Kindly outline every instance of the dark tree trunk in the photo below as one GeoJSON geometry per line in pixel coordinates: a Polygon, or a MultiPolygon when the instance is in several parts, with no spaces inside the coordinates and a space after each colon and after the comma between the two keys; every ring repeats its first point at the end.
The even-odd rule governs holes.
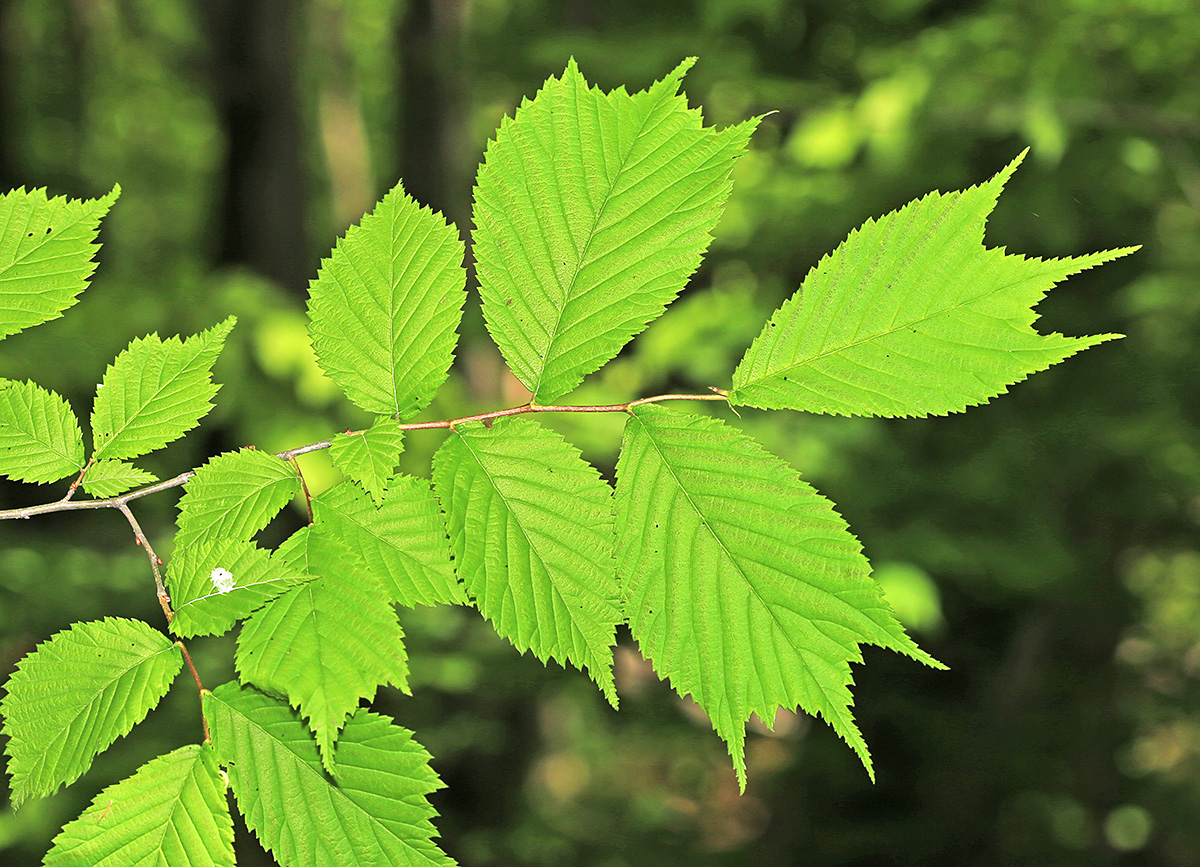
{"type": "Polygon", "coordinates": [[[302,295],[314,268],[307,242],[305,207],[305,175],[302,154],[302,125],[295,82],[295,32],[298,6],[290,0],[265,0],[249,4],[239,0],[199,0],[198,5],[209,42],[213,99],[227,137],[225,184],[222,199],[215,211],[217,220],[215,260],[218,265],[246,265],[302,295]]]}

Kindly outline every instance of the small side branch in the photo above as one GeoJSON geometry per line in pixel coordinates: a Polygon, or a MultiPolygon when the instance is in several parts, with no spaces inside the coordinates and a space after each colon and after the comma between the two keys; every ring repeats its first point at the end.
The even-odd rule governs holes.
{"type": "Polygon", "coordinates": [[[203,712],[203,697],[206,690],[190,655],[186,647],[183,642],[177,640],[174,645],[179,648],[192,675],[197,688],[201,704],[201,719],[204,738],[204,742],[207,743],[211,741],[210,732],[206,717],[203,712]]]}
{"type": "Polygon", "coordinates": [[[170,598],[162,579],[160,569],[162,561],[155,553],[148,538],[143,531],[127,504],[121,503],[115,507],[126,517],[133,531],[137,542],[145,551],[149,559],[155,582],[158,600],[163,610],[169,626],[173,618],[173,611],[170,604],[170,598]]]}

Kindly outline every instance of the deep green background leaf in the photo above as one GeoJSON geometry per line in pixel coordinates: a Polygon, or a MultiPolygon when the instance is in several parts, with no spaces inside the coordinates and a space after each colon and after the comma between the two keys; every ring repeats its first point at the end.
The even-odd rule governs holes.
{"type": "Polygon", "coordinates": [[[381,507],[376,510],[367,495],[347,481],[327,490],[312,501],[317,522],[336,535],[342,543],[359,556],[385,585],[392,601],[408,607],[444,603],[465,604],[467,599],[454,571],[444,521],[428,480],[401,475],[392,480],[381,507]]]}
{"type": "Polygon", "coordinates": [[[216,456],[198,470],[185,486],[185,494],[180,500],[176,545],[186,545],[201,539],[214,540],[218,538],[248,540],[272,519],[300,489],[300,481],[294,468],[287,462],[271,454],[255,449],[244,449],[216,456]]]}
{"type": "Polygon", "coordinates": [[[488,146],[475,188],[474,251],[486,323],[511,369],[539,402],[546,403],[572,390],[585,376],[604,365],[674,299],[701,261],[731,188],[730,174],[758,123],[755,119],[720,131],[704,127],[699,110],[689,110],[678,88],[694,57],[646,91],[630,95],[622,88],[607,94],[587,84],[572,59],[561,78],[550,78],[532,101],[526,100],[488,146]]]}
{"type": "Polygon", "coordinates": [[[283,867],[347,867],[351,865],[453,865],[435,843],[434,812],[426,797],[443,786],[429,765],[430,757],[409,732],[381,716],[361,709],[347,723],[334,754],[339,777],[336,785],[323,771],[316,745],[306,725],[287,704],[248,687],[228,682],[205,697],[205,712],[211,724],[215,750],[226,769],[240,809],[250,827],[283,867]]]}
{"type": "Polygon", "coordinates": [[[932,193],[876,221],[870,219],[807,275],[800,290],[774,314],[735,370],[731,404],[852,415],[916,416],[954,412],[990,400],[1013,384],[1088,347],[1119,336],[1108,334],[1074,338],[1035,332],[1033,308],[1055,284],[1070,275],[1134,251],[1131,247],[1067,259],[1031,259],[983,247],[984,223],[1004,185],[1025,154],[1021,155],[987,183],[951,194],[932,193]]]}
{"type": "Polygon", "coordinates": [[[717,420],[688,415],[644,404],[631,411],[619,461],[617,499],[618,567],[630,626],[643,654],[682,696],[691,694],[729,745],[741,786],[745,788],[744,726],[753,713],[770,722],[779,706],[821,715],[852,746],[873,776],[869,753],[851,713],[851,662],[861,662],[860,644],[876,644],[938,666],[907,637],[871,576],[859,543],[832,506],[792,470],[745,435],[717,420]]]}
{"type": "Polygon", "coordinates": [[[339,730],[363,698],[373,700],[378,684],[392,684],[407,692],[408,669],[402,629],[384,587],[351,552],[330,534],[318,532],[319,525],[301,528],[281,546],[276,556],[293,568],[316,579],[287,591],[247,619],[239,636],[236,664],[242,680],[284,697],[303,714],[315,734],[325,766],[333,773],[332,752],[339,730]]]}
{"type": "Polygon", "coordinates": [[[166,445],[192,429],[211,408],[210,401],[220,387],[211,382],[210,371],[236,318],[230,317],[214,327],[184,340],[174,337],[161,341],[156,334],[134,340],[108,368],[98,389],[91,419],[94,456],[116,459],[136,457],[166,445]]]}
{"type": "Polygon", "coordinates": [[[115,187],[107,196],[93,200],[75,200],[62,197],[48,198],[44,189],[26,190],[22,188],[0,195],[0,339],[57,317],[78,300],[96,266],[92,258],[99,247],[95,242],[100,221],[120,194],[120,187],[115,187]]]}
{"type": "Polygon", "coordinates": [[[6,685],[7,694],[0,703],[4,734],[9,738],[6,748],[15,806],[32,797],[50,794],[61,785],[71,783],[87,770],[95,756],[133,728],[166,693],[182,665],[182,656],[166,636],[138,620],[107,618],[98,622],[77,623],[41,644],[21,661],[6,685]]]}
{"type": "Polygon", "coordinates": [[[84,447],[79,424],[69,405],[62,397],[31,382],[0,380],[0,473],[18,481],[45,483],[56,481],[79,472],[84,465],[84,447]]]}
{"type": "Polygon", "coordinates": [[[233,830],[224,783],[211,745],[185,745],[142,766],[134,775],[101,791],[82,814],[61,830],[45,860],[44,867],[234,867],[233,830]]]}
{"type": "Polygon", "coordinates": [[[490,431],[482,425],[461,426],[454,431],[434,456],[434,486],[447,517],[458,574],[483,615],[522,652],[530,648],[541,661],[551,658],[586,670],[615,707],[616,697],[611,670],[615,625],[621,620],[614,563],[611,489],[572,445],[531,419],[516,417],[497,421],[490,431]]]}
{"type": "Polygon", "coordinates": [[[453,357],[465,294],[464,246],[455,227],[434,211],[420,206],[397,185],[337,245],[310,286],[309,331],[320,366],[345,392],[351,401],[370,413],[406,418],[425,406],[445,379],[453,357]]]}

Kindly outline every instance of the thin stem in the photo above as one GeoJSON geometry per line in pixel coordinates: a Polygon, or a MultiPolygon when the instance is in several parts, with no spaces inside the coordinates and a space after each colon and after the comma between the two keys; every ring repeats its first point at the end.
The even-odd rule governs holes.
{"type": "Polygon", "coordinates": [[[294,456],[290,456],[288,459],[293,466],[297,475],[300,480],[305,498],[309,523],[310,525],[314,523],[314,517],[311,496],[304,476],[297,461],[294,456]]]}
{"type": "Polygon", "coordinates": [[[211,741],[209,728],[206,717],[203,712],[203,697],[206,690],[190,655],[183,642],[176,640],[175,645],[180,649],[194,679],[198,692],[201,704],[201,718],[204,737],[204,742],[207,743],[211,741]]]}
{"type": "Polygon", "coordinates": [[[141,528],[129,507],[124,503],[115,506],[126,518],[133,530],[138,543],[145,551],[149,559],[155,582],[158,599],[169,625],[173,618],[173,611],[170,604],[170,598],[162,579],[159,567],[162,562],[155,553],[149,540],[141,528]]]}
{"type": "MultiPolygon", "coordinates": [[[[663,394],[617,404],[599,405],[541,405],[531,402],[521,406],[446,420],[397,425],[400,430],[451,429],[458,425],[474,421],[488,421],[499,418],[524,414],[557,412],[578,413],[627,412],[634,407],[645,404],[679,400],[710,401],[728,401],[728,391],[711,386],[712,394],[663,394]]],[[[56,512],[87,509],[115,508],[123,511],[129,502],[148,495],[182,486],[196,474],[191,470],[167,480],[111,498],[84,500],[73,500],[68,496],[57,501],[36,506],[4,510],[0,510],[0,520],[25,519],[38,515],[56,512]]],[[[300,455],[329,448],[332,440],[325,440],[275,453],[278,458],[290,461],[300,455]]]]}

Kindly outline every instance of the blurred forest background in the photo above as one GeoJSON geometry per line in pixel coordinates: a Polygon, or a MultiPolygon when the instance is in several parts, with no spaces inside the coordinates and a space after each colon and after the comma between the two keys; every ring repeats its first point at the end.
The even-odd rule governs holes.
{"type": "MultiPolygon", "coordinates": [[[[770,111],[735,174],[734,194],[707,259],[678,303],[571,398],[583,404],[728,383],[735,363],[770,313],[853,227],[928,191],[977,184],[1032,146],[989,223],[988,244],[1046,258],[1141,243],[1140,253],[1075,277],[1041,304],[1041,331],[1128,334],[1034,377],[989,405],[947,418],[879,420],[744,411],[742,425],[834,500],[860,537],[902,621],[951,671],[936,672],[876,649],[857,670],[857,716],[877,762],[876,785],[824,723],[781,713],[774,733],[752,726],[749,791],[739,798],[725,747],[698,714],[649,672],[625,633],[615,656],[622,712],[612,713],[585,676],[522,658],[471,611],[423,609],[406,615],[415,695],[384,694],[375,706],[416,731],[449,788],[435,796],[444,848],[465,867],[481,865],[1040,865],[1200,865],[1200,290],[1200,6],[1189,0],[276,0],[0,0],[0,189],[30,185],[81,198],[124,188],[105,224],[95,284],[66,316],[0,345],[0,377],[37,379],[86,414],[104,367],[135,335],[193,333],[234,312],[240,321],[217,367],[218,407],[190,437],[143,461],[163,479],[244,443],[278,451],[362,422],[314,365],[303,326],[306,285],[338,236],[396,182],[469,232],[473,172],[498,121],[574,55],[591,82],[642,90],[689,54],[701,57],[683,87],[718,126],[770,111]]],[[[66,514],[0,524],[0,683],[24,653],[73,621],[117,614],[161,623],[146,562],[117,513],[66,514]]],[[[195,691],[183,676],[162,706],[70,789],[14,812],[0,795],[0,862],[11,867],[38,864],[52,836],[100,790],[158,753],[200,738],[195,691]]],[[[440,418],[522,402],[470,300],[453,378],[423,417],[440,418]]],[[[553,421],[611,478],[621,418],[568,416],[553,421]]],[[[166,557],[178,491],[138,501],[138,518],[166,557]]],[[[232,677],[232,641],[194,640],[191,650],[210,688],[232,677]]],[[[440,433],[410,434],[402,468],[425,476],[440,433]]],[[[46,501],[62,492],[0,484],[0,508],[46,501]]],[[[336,476],[322,452],[301,459],[311,486],[325,488],[336,476]]],[[[273,545],[304,520],[298,508],[265,531],[273,545]]],[[[270,863],[239,827],[239,864],[270,863]]]]}

